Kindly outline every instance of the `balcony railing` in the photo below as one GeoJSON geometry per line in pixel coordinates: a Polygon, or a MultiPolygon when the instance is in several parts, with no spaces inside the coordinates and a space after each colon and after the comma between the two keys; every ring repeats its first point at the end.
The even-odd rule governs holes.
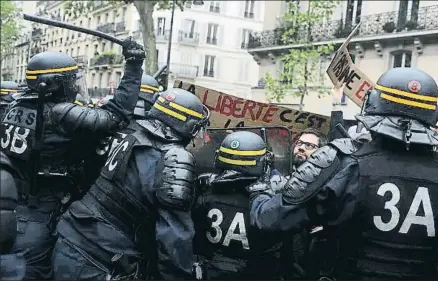
{"type": "Polygon", "coordinates": [[[98,31],[106,33],[113,33],[115,31],[114,28],[114,23],[105,23],[107,24],[98,25],[96,29],[98,31]]]}
{"type": "MultiPolygon", "coordinates": [[[[171,63],[170,66],[170,72],[174,74],[178,77],[185,78],[194,78],[199,76],[199,67],[194,65],[190,65],[182,64],[171,63]]],[[[166,65],[166,62],[159,62],[158,66],[160,68],[165,65],[166,65]]]]}
{"type": "Polygon", "coordinates": [[[123,63],[123,57],[122,55],[110,54],[112,55],[107,54],[103,54],[95,57],[90,60],[90,66],[104,66],[109,65],[107,66],[121,64],[123,63]]]}
{"type": "Polygon", "coordinates": [[[164,33],[162,30],[158,30],[160,31],[157,31],[156,37],[156,41],[168,41],[170,36],[170,30],[164,30],[164,33]]]}
{"type": "Polygon", "coordinates": [[[31,35],[31,36],[33,40],[38,39],[40,39],[42,37],[43,33],[42,29],[40,28],[32,30],[31,35]]]}
{"type": "Polygon", "coordinates": [[[244,17],[247,18],[253,19],[254,17],[254,13],[245,11],[244,13],[244,17]]]}
{"type": "MultiPolygon", "coordinates": [[[[360,20],[362,22],[355,37],[361,37],[381,35],[391,33],[401,33],[414,30],[429,30],[438,29],[438,5],[419,8],[417,15],[411,15],[410,19],[407,18],[399,19],[398,11],[392,12],[375,14],[361,17],[360,20]]],[[[342,19],[329,22],[316,24],[312,27],[310,35],[310,42],[329,41],[338,38],[345,38],[351,31],[355,24],[349,23],[345,23],[342,19]]],[[[277,29],[260,32],[255,32],[250,35],[248,46],[249,49],[258,48],[263,48],[277,46],[282,46],[286,45],[282,37],[286,29],[284,28],[277,28],[277,29]]],[[[307,28],[301,27],[293,36],[294,41],[298,42],[307,41],[307,28]]]]}
{"type": "Polygon", "coordinates": [[[79,64],[83,65],[88,63],[88,60],[87,56],[77,56],[72,58],[79,64]]]}
{"type": "Polygon", "coordinates": [[[189,32],[181,30],[180,30],[178,34],[178,40],[180,43],[192,45],[197,45],[199,42],[199,33],[193,32],[189,32]]]}
{"type": "Polygon", "coordinates": [[[115,24],[115,31],[118,32],[124,32],[126,30],[126,26],[124,21],[120,22],[119,22],[115,24]]]}
{"type": "Polygon", "coordinates": [[[206,42],[208,44],[217,45],[217,38],[213,37],[214,38],[210,37],[207,37],[206,42]]]}
{"type": "Polygon", "coordinates": [[[214,71],[210,70],[208,70],[204,69],[204,76],[207,77],[214,77],[214,71]]]}

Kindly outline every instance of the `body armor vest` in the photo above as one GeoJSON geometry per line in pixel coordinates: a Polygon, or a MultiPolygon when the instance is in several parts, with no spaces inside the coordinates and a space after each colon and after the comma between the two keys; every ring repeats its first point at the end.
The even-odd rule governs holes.
{"type": "Polygon", "coordinates": [[[249,195],[245,192],[244,188],[255,180],[244,180],[232,182],[228,181],[222,183],[213,181],[210,187],[207,188],[205,193],[198,199],[196,210],[194,212],[194,220],[196,232],[195,239],[195,248],[199,254],[207,259],[209,264],[214,263],[216,270],[213,272],[223,272],[221,273],[207,273],[207,279],[254,279],[259,280],[268,275],[272,276],[278,262],[276,259],[278,247],[275,247],[276,243],[272,238],[268,238],[264,234],[260,234],[250,227],[250,223],[249,216],[250,212],[249,203],[249,195]],[[232,273],[230,277],[226,273],[229,269],[226,262],[233,264],[233,268],[239,273],[232,273]],[[221,267],[222,264],[226,265],[221,267]]]}
{"type": "Polygon", "coordinates": [[[402,153],[382,150],[373,143],[367,143],[355,154],[358,160],[360,175],[360,191],[354,222],[348,228],[347,237],[342,240],[342,263],[338,270],[340,279],[391,280],[435,280],[438,276],[438,271],[436,267],[438,242],[436,235],[438,224],[438,162],[434,161],[432,154],[424,155],[406,151],[402,153]]]}
{"type": "Polygon", "coordinates": [[[163,147],[161,143],[152,139],[143,131],[138,131],[126,137],[114,150],[109,156],[98,178],[95,183],[81,201],[96,214],[101,216],[106,221],[120,230],[128,238],[139,245],[141,249],[143,245],[147,246],[149,243],[149,249],[152,250],[150,242],[146,238],[155,238],[149,234],[154,234],[155,223],[155,219],[152,208],[145,205],[140,199],[142,198],[141,191],[133,191],[132,187],[127,187],[124,180],[129,161],[134,148],[142,146],[152,147],[158,150],[163,147]]]}

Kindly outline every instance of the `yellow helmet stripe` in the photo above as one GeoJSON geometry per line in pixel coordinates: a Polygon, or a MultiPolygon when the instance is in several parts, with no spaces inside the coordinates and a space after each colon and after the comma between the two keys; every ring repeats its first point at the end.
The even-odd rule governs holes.
{"type": "Polygon", "coordinates": [[[79,68],[78,67],[77,65],[68,67],[54,69],[40,70],[26,70],[26,74],[41,74],[56,73],[68,71],[74,70],[79,68]]]}
{"type": "Polygon", "coordinates": [[[37,76],[26,76],[26,79],[37,79],[37,76]]]}
{"type": "Polygon", "coordinates": [[[266,149],[254,151],[244,151],[236,150],[225,148],[221,146],[219,149],[222,152],[229,154],[243,156],[258,156],[263,155],[266,153],[266,149]]]}
{"type": "Polygon", "coordinates": [[[235,165],[248,166],[255,166],[256,164],[256,160],[235,160],[227,158],[220,156],[218,156],[218,160],[224,163],[235,165]]]}
{"type": "Polygon", "coordinates": [[[159,110],[167,114],[180,120],[184,121],[188,120],[186,119],[188,118],[178,113],[164,107],[156,103],[152,106],[159,110]]]}
{"type": "Polygon", "coordinates": [[[400,90],[382,86],[380,85],[376,85],[375,88],[384,92],[393,94],[410,98],[418,100],[433,102],[438,102],[438,97],[428,96],[421,95],[415,94],[408,92],[400,90]]]}
{"type": "Polygon", "coordinates": [[[415,107],[432,110],[434,110],[436,109],[436,105],[432,105],[418,102],[408,100],[400,98],[397,98],[384,93],[381,93],[380,97],[389,101],[397,103],[415,107]]]}
{"type": "Polygon", "coordinates": [[[144,93],[154,94],[154,92],[150,90],[142,88],[139,90],[144,93]]]}
{"type": "Polygon", "coordinates": [[[0,91],[17,92],[19,91],[16,89],[9,89],[4,88],[0,89],[0,91]]]}
{"type": "Polygon", "coordinates": [[[95,105],[91,103],[87,105],[90,107],[93,108],[95,107],[95,105]]]}
{"type": "Polygon", "coordinates": [[[10,93],[8,92],[1,91],[1,95],[6,95],[10,93]]]}
{"type": "MultiPolygon", "coordinates": [[[[198,118],[202,118],[202,114],[187,108],[173,102],[170,102],[169,105],[171,107],[187,114],[198,118]]],[[[166,101],[164,98],[160,96],[158,99],[160,102],[165,103],[166,101]]]]}
{"type": "Polygon", "coordinates": [[[76,99],[74,103],[81,106],[83,106],[85,105],[81,102],[77,100],[76,99]]]}
{"type": "Polygon", "coordinates": [[[159,91],[159,88],[154,87],[146,84],[143,84],[139,87],[149,89],[155,91],[159,91]]]}

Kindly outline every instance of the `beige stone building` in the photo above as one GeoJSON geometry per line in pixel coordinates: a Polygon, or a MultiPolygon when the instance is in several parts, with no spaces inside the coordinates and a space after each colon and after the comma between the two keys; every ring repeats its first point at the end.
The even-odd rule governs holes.
{"type": "MultiPolygon", "coordinates": [[[[171,75],[170,80],[181,79],[248,98],[251,92],[251,86],[257,85],[258,75],[258,67],[246,50],[250,32],[262,30],[265,2],[248,1],[201,1],[202,5],[187,4],[184,11],[176,10],[174,19],[171,58],[171,75]]],[[[16,44],[15,50],[4,64],[5,71],[11,70],[10,77],[21,83],[25,82],[25,69],[29,58],[42,51],[56,51],[68,53],[79,63],[87,74],[87,84],[93,96],[103,96],[109,93],[109,88],[116,88],[123,73],[123,59],[120,46],[99,38],[50,26],[33,23],[16,44]],[[12,68],[10,60],[14,62],[12,68]]],[[[29,8],[26,12],[91,28],[123,39],[130,35],[142,44],[138,13],[133,5],[108,6],[105,1],[92,1],[96,8],[91,14],[72,20],[65,14],[63,1],[20,1],[29,8]]],[[[171,15],[170,10],[158,10],[153,14],[158,57],[160,67],[166,63],[171,15]]]]}
{"type": "MultiPolygon", "coordinates": [[[[349,45],[349,50],[356,65],[371,79],[375,82],[382,73],[393,67],[415,67],[429,73],[438,81],[438,1],[403,0],[395,1],[374,1],[348,0],[341,3],[334,12],[332,21],[323,22],[313,28],[311,32],[314,44],[326,44],[333,41],[337,49],[351,30],[360,20],[361,25],[358,33],[354,36],[349,45]]],[[[252,99],[265,102],[267,98],[262,79],[267,72],[278,78],[278,73],[282,71],[284,66],[279,57],[295,46],[285,46],[282,42],[281,16],[288,11],[287,1],[271,1],[265,10],[264,31],[259,33],[253,33],[250,38],[248,51],[259,65],[259,85],[252,90],[252,99]]],[[[328,115],[333,108],[333,98],[329,95],[319,98],[316,93],[310,93],[304,99],[304,105],[303,110],[328,115]]],[[[330,58],[320,58],[318,72],[312,79],[313,85],[321,87],[332,87],[328,77],[320,74],[324,74],[330,62],[330,58]]],[[[360,108],[343,96],[341,105],[335,107],[343,110],[345,118],[351,118],[359,112],[360,108]]],[[[299,98],[290,96],[282,102],[293,108],[299,108],[299,98]]],[[[299,5],[301,10],[307,10],[308,1],[296,1],[299,5]]]]}

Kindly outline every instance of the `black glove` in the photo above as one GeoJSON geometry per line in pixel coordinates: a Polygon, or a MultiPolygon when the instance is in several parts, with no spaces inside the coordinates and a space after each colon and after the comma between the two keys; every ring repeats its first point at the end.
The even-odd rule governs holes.
{"type": "Polygon", "coordinates": [[[123,41],[123,49],[122,53],[124,56],[126,61],[132,61],[141,62],[144,60],[145,56],[145,52],[143,46],[134,41],[131,36],[130,36],[123,41]]]}
{"type": "Polygon", "coordinates": [[[273,196],[276,194],[274,190],[272,188],[270,184],[270,183],[263,182],[259,180],[255,182],[246,187],[246,191],[251,194],[250,198],[252,199],[260,194],[265,194],[272,197],[273,196]]]}

